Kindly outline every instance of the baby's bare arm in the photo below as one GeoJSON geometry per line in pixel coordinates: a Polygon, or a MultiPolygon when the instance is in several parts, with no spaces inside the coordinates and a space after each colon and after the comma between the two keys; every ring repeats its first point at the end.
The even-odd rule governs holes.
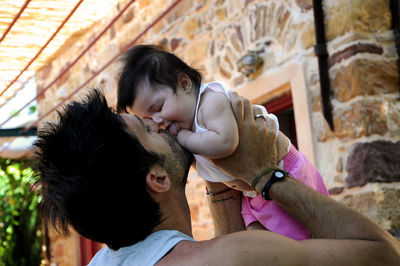
{"type": "Polygon", "coordinates": [[[237,146],[239,137],[236,121],[232,111],[230,103],[227,97],[223,94],[219,92],[209,91],[203,95],[198,114],[199,123],[209,130],[207,132],[197,133],[183,129],[179,131],[177,138],[179,143],[195,154],[199,154],[211,159],[223,158],[233,153],[237,146]]]}

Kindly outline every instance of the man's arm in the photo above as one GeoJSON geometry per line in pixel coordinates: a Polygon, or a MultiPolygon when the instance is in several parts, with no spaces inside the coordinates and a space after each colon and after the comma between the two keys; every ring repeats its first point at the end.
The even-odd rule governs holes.
{"type": "MultiPolygon", "coordinates": [[[[299,265],[385,265],[399,265],[400,257],[399,242],[378,225],[355,211],[307,187],[289,176],[282,181],[274,183],[269,190],[269,196],[274,200],[296,219],[309,229],[316,239],[296,241],[275,233],[264,231],[242,231],[222,236],[211,240],[198,242],[183,241],[177,245],[166,259],[173,260],[173,265],[288,265],[292,266],[299,265]]],[[[248,167],[237,167],[237,160],[231,160],[220,161],[225,170],[232,172],[239,171],[244,181],[251,183],[256,173],[263,169],[276,165],[276,150],[270,144],[275,141],[270,133],[274,126],[265,128],[265,121],[255,121],[248,101],[239,99],[238,94],[232,94],[233,106],[236,106],[240,138],[238,148],[232,156],[243,158],[240,165],[248,165],[248,167]],[[243,145],[250,135],[260,146],[243,145]],[[242,157],[239,153],[247,155],[242,157]]],[[[255,187],[260,193],[270,176],[263,176],[255,187]]]]}
{"type": "MultiPolygon", "coordinates": [[[[243,231],[225,235],[211,240],[198,242],[183,241],[175,247],[172,253],[167,258],[164,265],[286,265],[291,266],[302,265],[322,265],[326,266],[335,265],[370,265],[397,266],[400,260],[400,252],[399,243],[391,236],[376,224],[353,210],[315,191],[289,176],[284,180],[273,184],[269,192],[270,197],[280,204],[294,217],[303,223],[318,238],[309,240],[297,241],[269,231],[243,231]]],[[[261,188],[268,178],[263,178],[260,182],[261,188]]]]}
{"type": "MultiPolygon", "coordinates": [[[[219,263],[228,263],[231,258],[233,263],[255,265],[262,263],[274,265],[383,265],[398,265],[400,258],[400,249],[398,241],[378,225],[362,215],[351,209],[321,194],[314,191],[292,177],[288,176],[285,180],[273,184],[268,195],[305,226],[318,239],[295,241],[273,233],[264,231],[243,232],[232,234],[216,240],[218,249],[224,247],[230,255],[219,263]]],[[[264,178],[256,188],[260,192],[268,178],[264,178]]]]}
{"type": "MultiPolygon", "coordinates": [[[[286,180],[275,183],[271,187],[269,196],[284,208],[294,217],[305,225],[317,239],[296,241],[274,233],[265,231],[249,231],[230,234],[213,241],[213,250],[219,250],[222,255],[214,254],[212,250],[207,251],[207,262],[213,261],[215,265],[320,265],[328,266],[333,265],[398,265],[400,258],[400,250],[398,241],[376,224],[355,211],[325,196],[310,189],[293,178],[287,176],[286,180]]],[[[267,178],[260,181],[260,188],[264,185],[267,178]]]]}
{"type": "Polygon", "coordinates": [[[205,181],[207,188],[209,192],[217,192],[217,194],[209,193],[207,196],[209,204],[211,215],[214,221],[215,233],[216,236],[219,236],[243,230],[245,229],[244,223],[241,214],[241,192],[236,190],[231,189],[222,183],[218,183],[205,181]]]}
{"type": "MultiPolygon", "coordinates": [[[[400,249],[398,241],[377,224],[353,210],[315,191],[289,176],[285,180],[274,183],[269,190],[269,196],[310,231],[316,239],[301,241],[294,241],[282,236],[269,232],[260,231],[235,233],[218,239],[220,245],[230,250],[231,257],[238,261],[244,255],[252,261],[243,260],[243,263],[277,262],[286,265],[382,265],[397,265],[400,260],[400,249]]],[[[276,149],[273,124],[267,120],[267,128],[262,118],[254,120],[252,109],[248,100],[240,99],[237,94],[231,94],[232,104],[238,124],[240,138],[238,147],[234,154],[225,160],[216,160],[217,164],[231,174],[239,173],[237,177],[251,184],[257,172],[272,166],[276,166],[276,149]],[[237,158],[240,158],[241,165],[249,165],[245,168],[238,168],[237,158]]],[[[256,190],[260,193],[271,175],[271,174],[262,177],[256,186],[256,190]]]]}

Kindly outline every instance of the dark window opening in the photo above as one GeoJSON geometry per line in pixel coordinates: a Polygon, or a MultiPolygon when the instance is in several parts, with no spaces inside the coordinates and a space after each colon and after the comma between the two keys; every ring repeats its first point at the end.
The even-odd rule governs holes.
{"type": "Polygon", "coordinates": [[[295,123],[293,105],[292,96],[290,92],[263,104],[266,108],[268,112],[276,115],[279,121],[280,127],[280,131],[286,135],[290,140],[295,147],[298,148],[297,142],[296,127],[295,123]]]}

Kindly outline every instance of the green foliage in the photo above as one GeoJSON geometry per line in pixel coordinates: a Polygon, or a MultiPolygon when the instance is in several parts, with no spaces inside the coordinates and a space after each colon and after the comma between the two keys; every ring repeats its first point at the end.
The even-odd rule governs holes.
{"type": "Polygon", "coordinates": [[[41,222],[36,207],[38,198],[36,192],[32,188],[33,180],[32,182],[33,172],[29,161],[17,161],[0,158],[0,265],[40,265],[42,258],[42,237],[41,222]]]}
{"type": "Polygon", "coordinates": [[[32,114],[36,112],[37,110],[36,106],[35,105],[31,105],[30,107],[29,105],[29,109],[28,114],[32,114]]]}

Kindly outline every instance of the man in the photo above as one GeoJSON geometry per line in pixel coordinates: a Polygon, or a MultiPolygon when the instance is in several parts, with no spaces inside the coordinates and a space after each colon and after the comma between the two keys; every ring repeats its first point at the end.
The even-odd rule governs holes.
{"type": "MultiPolygon", "coordinates": [[[[154,122],[131,115],[118,115],[109,108],[101,92],[93,90],[84,102],[75,102],[65,107],[58,123],[49,125],[46,129],[40,132],[37,144],[40,176],[38,182],[42,196],[40,209],[45,221],[49,221],[62,232],[67,233],[69,225],[87,238],[108,244],[92,260],[91,265],[296,265],[398,265],[400,257],[400,247],[396,240],[376,224],[354,211],[311,190],[276,168],[276,149],[273,122],[268,120],[268,128],[263,118],[255,119],[250,102],[240,98],[234,92],[230,96],[239,128],[240,140],[238,148],[231,157],[215,162],[229,173],[253,185],[257,191],[274,200],[299,221],[311,232],[315,239],[302,241],[295,241],[280,235],[261,230],[236,232],[206,241],[195,242],[191,237],[190,214],[184,190],[188,171],[193,156],[182,149],[166,131],[159,131],[154,122]],[[262,171],[270,168],[274,171],[262,171]]],[[[211,206],[218,232],[223,234],[241,229],[238,193],[218,183],[207,183],[208,188],[211,193],[211,206]]]]}

